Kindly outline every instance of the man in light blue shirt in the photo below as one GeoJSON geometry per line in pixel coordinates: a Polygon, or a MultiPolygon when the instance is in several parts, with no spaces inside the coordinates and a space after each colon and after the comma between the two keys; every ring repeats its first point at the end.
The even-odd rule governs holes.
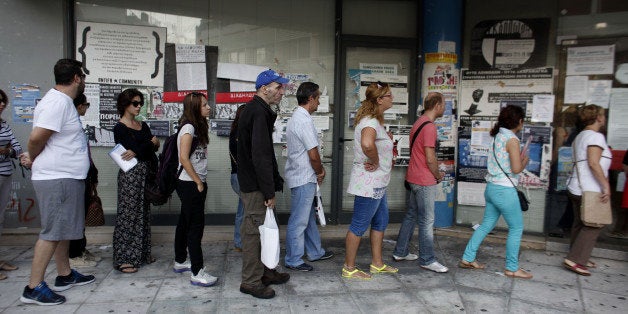
{"type": "Polygon", "coordinates": [[[310,82],[300,84],[296,95],[299,105],[295,110],[287,125],[287,151],[288,157],[285,168],[285,179],[291,191],[291,213],[287,228],[285,266],[289,269],[300,271],[310,271],[314,268],[302,260],[304,253],[308,256],[309,261],[317,261],[332,258],[333,252],[322,249],[320,235],[316,224],[314,200],[316,193],[317,184],[321,184],[325,176],[325,171],[322,165],[318,147],[319,143],[317,134],[311,114],[318,109],[320,93],[318,84],[310,82]]]}

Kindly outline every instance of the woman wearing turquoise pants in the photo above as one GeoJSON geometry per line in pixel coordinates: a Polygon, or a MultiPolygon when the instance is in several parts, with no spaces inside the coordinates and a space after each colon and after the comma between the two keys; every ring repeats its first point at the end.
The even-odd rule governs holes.
{"type": "Polygon", "coordinates": [[[532,278],[531,274],[519,268],[518,257],[521,238],[523,231],[523,221],[521,208],[518,199],[516,188],[519,173],[524,170],[529,160],[526,151],[521,152],[519,140],[515,134],[522,130],[525,113],[521,107],[510,105],[501,110],[497,123],[489,134],[495,138],[488,157],[488,173],[486,177],[487,185],[484,193],[486,206],[482,223],[474,233],[467,245],[462,259],[459,265],[461,268],[482,269],[486,266],[476,261],[476,255],[479,247],[486,236],[495,226],[500,216],[503,215],[509,229],[506,245],[506,265],[504,273],[508,277],[528,279],[532,278]]]}

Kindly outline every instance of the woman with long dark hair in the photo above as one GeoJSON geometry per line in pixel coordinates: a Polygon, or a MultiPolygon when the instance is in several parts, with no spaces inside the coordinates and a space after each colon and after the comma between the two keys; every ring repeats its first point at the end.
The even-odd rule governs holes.
{"type": "Polygon", "coordinates": [[[121,117],[119,121],[114,127],[114,142],[121,144],[127,150],[121,155],[123,160],[130,160],[137,157],[138,164],[126,172],[119,170],[118,175],[118,202],[116,224],[113,235],[113,263],[116,270],[125,273],[135,273],[142,264],[149,264],[155,261],[151,253],[150,203],[144,199],[144,190],[149,164],[155,157],[155,151],[160,147],[160,142],[151,132],[147,124],[136,120],[144,103],[144,96],[139,90],[133,88],[125,90],[117,96],[117,110],[121,117]]]}
{"type": "Polygon", "coordinates": [[[507,105],[500,113],[497,122],[489,134],[494,138],[489,151],[488,162],[488,173],[486,177],[487,184],[484,194],[486,205],[483,219],[481,224],[473,234],[468,243],[459,266],[463,268],[482,269],[486,266],[476,261],[476,255],[480,245],[489,232],[493,230],[499,218],[503,216],[508,226],[508,236],[506,242],[506,264],[504,273],[507,277],[529,279],[533,276],[519,267],[519,253],[521,238],[523,231],[523,216],[517,193],[516,186],[518,182],[518,174],[524,170],[530,158],[526,155],[521,157],[520,142],[516,134],[522,129],[525,112],[523,108],[517,106],[507,105]]]}
{"type": "Polygon", "coordinates": [[[183,114],[179,121],[179,129],[177,139],[177,147],[179,156],[179,169],[176,190],[181,202],[181,211],[176,229],[174,246],[175,254],[174,271],[179,273],[191,270],[191,277],[190,281],[192,285],[207,287],[216,284],[217,278],[205,272],[201,242],[204,230],[205,201],[207,194],[207,148],[209,141],[208,128],[208,117],[210,113],[210,108],[206,97],[201,93],[194,92],[186,95],[183,102],[184,106],[183,114]],[[186,259],[189,252],[189,260],[186,259]]]}

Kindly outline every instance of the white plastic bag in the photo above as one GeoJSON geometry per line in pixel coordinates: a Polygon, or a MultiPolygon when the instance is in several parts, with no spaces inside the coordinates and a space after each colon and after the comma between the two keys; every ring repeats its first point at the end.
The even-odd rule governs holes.
{"type": "Polygon", "coordinates": [[[272,208],[267,207],[264,224],[259,227],[261,246],[261,260],[264,265],[270,269],[274,269],[278,265],[280,257],[280,246],[278,225],[276,223],[272,208]]]}
{"type": "Polygon", "coordinates": [[[322,202],[321,193],[319,185],[317,183],[316,196],[316,211],[317,217],[321,226],[326,226],[326,220],[322,202]]]}

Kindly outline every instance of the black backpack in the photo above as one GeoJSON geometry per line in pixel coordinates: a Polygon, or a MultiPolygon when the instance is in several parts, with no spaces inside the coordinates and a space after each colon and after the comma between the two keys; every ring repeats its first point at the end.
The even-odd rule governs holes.
{"type": "MultiPolygon", "coordinates": [[[[145,197],[147,201],[157,206],[165,204],[171,196],[176,188],[177,180],[184,167],[178,167],[179,163],[178,157],[177,140],[179,131],[166,139],[163,146],[162,151],[159,155],[158,160],[158,167],[152,167],[153,175],[148,174],[145,189],[145,197]]],[[[199,142],[197,137],[193,137],[190,155],[191,156],[198,146],[199,142]]]]}

